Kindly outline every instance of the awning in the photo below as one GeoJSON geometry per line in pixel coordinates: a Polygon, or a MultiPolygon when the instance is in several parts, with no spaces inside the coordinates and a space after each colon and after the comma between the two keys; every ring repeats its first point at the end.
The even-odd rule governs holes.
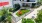
{"type": "Polygon", "coordinates": [[[0,2],[0,6],[4,6],[9,4],[9,2],[0,2]]]}

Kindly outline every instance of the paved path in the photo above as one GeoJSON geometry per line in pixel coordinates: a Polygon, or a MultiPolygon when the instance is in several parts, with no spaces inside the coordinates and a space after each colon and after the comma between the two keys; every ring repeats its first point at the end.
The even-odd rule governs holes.
{"type": "MultiPolygon", "coordinates": [[[[34,9],[34,11],[30,13],[30,14],[23,18],[32,18],[33,15],[36,19],[36,17],[38,12],[37,11],[37,10],[41,10],[42,8],[42,6],[38,7],[40,8],[34,9]],[[35,15],[34,16],[34,14],[35,14],[35,15]]],[[[21,20],[16,23],[21,23],[22,18],[21,20]]]]}

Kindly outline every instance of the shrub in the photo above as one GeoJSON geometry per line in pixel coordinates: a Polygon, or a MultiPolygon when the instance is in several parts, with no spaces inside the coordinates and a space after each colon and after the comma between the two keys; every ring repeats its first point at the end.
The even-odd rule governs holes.
{"type": "Polygon", "coordinates": [[[37,1],[41,4],[39,5],[42,5],[42,0],[37,1]]]}
{"type": "Polygon", "coordinates": [[[15,14],[19,17],[26,13],[30,11],[31,10],[21,10],[19,11],[15,14]]]}
{"type": "Polygon", "coordinates": [[[9,12],[14,12],[14,8],[9,8],[9,12]]]}
{"type": "Polygon", "coordinates": [[[42,23],[42,10],[40,10],[38,14],[37,12],[37,18],[35,20],[36,23],[42,23]]]}
{"type": "Polygon", "coordinates": [[[18,11],[16,10],[20,9],[20,4],[14,4],[14,11],[18,11]]]}
{"type": "MultiPolygon", "coordinates": [[[[1,9],[0,14],[0,22],[3,22],[1,21],[5,22],[5,19],[9,16],[12,16],[9,14],[12,14],[8,11],[10,10],[6,8],[2,8],[4,9],[1,9]]],[[[10,18],[11,18],[12,17],[10,17],[10,18]]]]}
{"type": "Polygon", "coordinates": [[[20,11],[17,13],[20,15],[23,13],[20,11]]]}
{"type": "Polygon", "coordinates": [[[23,18],[22,21],[22,23],[33,23],[35,22],[31,19],[29,19],[23,18]]]}

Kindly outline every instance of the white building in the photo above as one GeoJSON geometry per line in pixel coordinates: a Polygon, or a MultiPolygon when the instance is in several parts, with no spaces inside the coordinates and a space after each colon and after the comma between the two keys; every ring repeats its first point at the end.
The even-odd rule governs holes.
{"type": "MultiPolygon", "coordinates": [[[[37,0],[0,0],[0,2],[9,2],[9,4],[4,6],[7,7],[13,7],[13,5],[18,3],[22,6],[27,4],[27,5],[31,7],[34,2],[34,4],[37,3],[37,0]]],[[[0,7],[4,7],[2,6],[0,6],[0,7]]]]}
{"type": "Polygon", "coordinates": [[[37,0],[13,0],[13,5],[18,3],[22,6],[27,4],[27,5],[31,7],[33,4],[33,3],[36,4],[37,2],[37,0]]]}

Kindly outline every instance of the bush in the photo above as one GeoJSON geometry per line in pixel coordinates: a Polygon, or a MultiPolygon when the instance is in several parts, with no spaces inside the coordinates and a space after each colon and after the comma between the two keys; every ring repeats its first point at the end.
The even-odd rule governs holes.
{"type": "Polygon", "coordinates": [[[2,9],[0,12],[0,22],[4,20],[6,18],[5,11],[6,10],[3,11],[2,9]]]}
{"type": "Polygon", "coordinates": [[[11,23],[11,19],[12,20],[10,15],[9,17],[8,15],[7,19],[9,23],[11,23]]]}
{"type": "Polygon", "coordinates": [[[30,11],[31,10],[20,10],[15,14],[19,17],[26,13],[30,11]]]}
{"type": "MultiPolygon", "coordinates": [[[[8,11],[10,10],[6,8],[4,8],[0,10],[0,22],[5,22],[5,19],[9,16],[12,16],[9,14],[12,14],[8,11]]],[[[10,17],[10,18],[11,18],[12,17],[10,17]]],[[[10,20],[10,19],[9,18],[9,20],[10,20]]]]}
{"type": "Polygon", "coordinates": [[[29,19],[23,18],[22,21],[22,23],[33,23],[35,22],[31,19],[29,19]]]}
{"type": "Polygon", "coordinates": [[[20,11],[17,13],[20,15],[23,13],[20,11]]]}
{"type": "Polygon", "coordinates": [[[9,8],[9,12],[14,12],[14,8],[9,8]]]}
{"type": "Polygon", "coordinates": [[[41,3],[42,6],[42,0],[38,1],[41,3]]]}
{"type": "Polygon", "coordinates": [[[42,11],[41,9],[37,15],[37,18],[35,20],[36,23],[42,23],[42,11]]]}
{"type": "Polygon", "coordinates": [[[15,4],[14,7],[15,5],[15,10],[13,11],[18,11],[16,10],[20,9],[20,4],[15,4]]]}

